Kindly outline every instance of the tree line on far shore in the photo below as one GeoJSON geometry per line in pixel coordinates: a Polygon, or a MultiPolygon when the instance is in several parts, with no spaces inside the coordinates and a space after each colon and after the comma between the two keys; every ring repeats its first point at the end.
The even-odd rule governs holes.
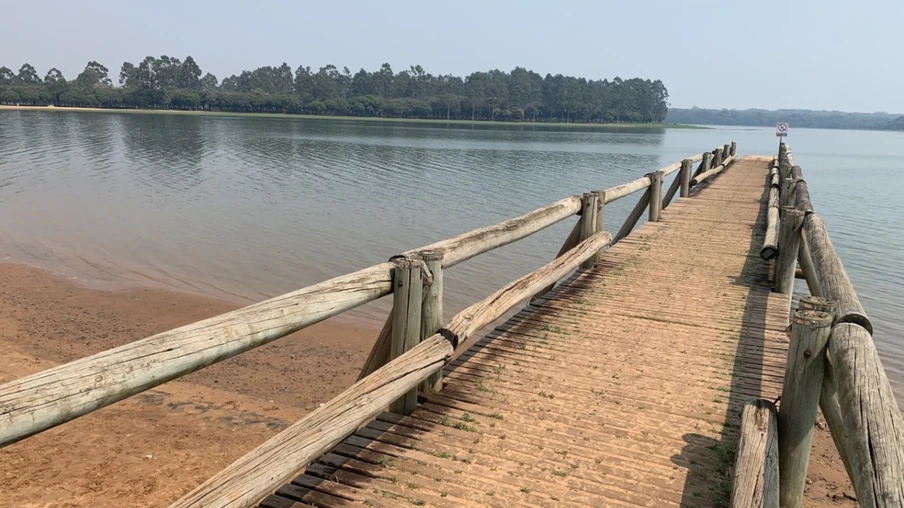
{"type": "Polygon", "coordinates": [[[855,113],[847,112],[788,109],[780,110],[749,109],[745,110],[719,109],[707,109],[694,107],[689,109],[670,108],[667,117],[667,121],[685,124],[771,127],[780,122],[787,122],[792,128],[854,129],[877,130],[904,130],[904,115],[881,112],[873,113],[855,113]]]}
{"type": "Polygon", "coordinates": [[[520,121],[622,123],[658,123],[665,119],[668,108],[668,92],[662,81],[636,78],[591,80],[558,74],[542,76],[519,66],[510,72],[496,70],[473,73],[465,77],[429,74],[419,64],[396,73],[387,62],[373,73],[362,69],[356,73],[329,64],[315,71],[302,65],[293,70],[285,63],[275,67],[268,66],[230,76],[220,81],[212,74],[203,72],[191,55],[182,60],[164,55],[158,58],[149,56],[136,65],[130,62],[123,62],[115,85],[108,68],[97,61],[90,61],[81,73],[68,81],[58,69],[52,68],[42,77],[32,65],[23,63],[17,72],[0,66],[0,104],[48,105],[82,107],[197,110],[449,119],[520,121]]]}

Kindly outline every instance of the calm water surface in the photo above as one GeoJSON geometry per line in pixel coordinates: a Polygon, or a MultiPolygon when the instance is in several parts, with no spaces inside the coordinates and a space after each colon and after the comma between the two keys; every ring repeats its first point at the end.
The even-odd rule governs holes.
{"type": "MultiPolygon", "coordinates": [[[[308,120],[64,112],[0,111],[0,260],[22,261],[43,266],[95,285],[116,287],[126,283],[153,284],[246,302],[260,300],[388,259],[391,255],[520,214],[571,194],[623,183],[686,156],[734,139],[741,154],[773,154],[777,144],[771,129],[741,128],[612,132],[455,127],[308,120]]],[[[904,133],[794,129],[789,139],[797,163],[803,167],[815,207],[828,225],[834,243],[875,326],[875,339],[900,397],[904,394],[904,199],[904,133]]],[[[573,225],[569,220],[518,243],[459,265],[447,273],[447,316],[550,260],[573,225]]],[[[620,224],[636,200],[627,198],[606,207],[608,228],[620,224]]],[[[359,318],[382,323],[387,302],[377,302],[354,313],[359,318]]]]}

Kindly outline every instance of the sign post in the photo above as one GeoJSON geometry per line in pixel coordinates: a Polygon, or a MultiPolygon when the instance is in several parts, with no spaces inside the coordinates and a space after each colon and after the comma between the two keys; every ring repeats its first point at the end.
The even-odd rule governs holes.
{"type": "Polygon", "coordinates": [[[787,122],[779,122],[776,126],[776,137],[779,137],[779,149],[783,141],[783,138],[788,136],[789,126],[787,122]]]}

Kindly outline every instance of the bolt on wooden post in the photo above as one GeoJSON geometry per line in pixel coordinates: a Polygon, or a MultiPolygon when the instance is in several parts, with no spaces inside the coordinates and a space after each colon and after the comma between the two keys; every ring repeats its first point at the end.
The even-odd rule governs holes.
{"type": "MultiPolygon", "coordinates": [[[[442,265],[443,255],[442,251],[427,250],[419,253],[427,269],[432,275],[432,283],[423,290],[424,295],[421,313],[421,331],[420,340],[423,341],[436,334],[443,324],[443,272],[442,265]]],[[[420,384],[420,390],[426,393],[438,393],[442,388],[442,370],[438,370],[420,384]]]]}
{"type": "MultiPolygon", "coordinates": [[[[393,275],[393,315],[390,360],[394,360],[419,344],[421,337],[421,317],[423,297],[423,282],[422,277],[425,265],[422,260],[405,257],[399,257],[392,260],[394,264],[393,275]]],[[[417,390],[413,389],[390,405],[390,411],[403,415],[409,415],[417,408],[417,390]]]]}
{"type": "MultiPolygon", "coordinates": [[[[581,227],[580,242],[589,238],[599,231],[597,218],[598,200],[598,195],[591,192],[583,194],[582,204],[581,227]]],[[[591,257],[579,266],[585,269],[594,267],[595,262],[595,258],[591,257]]]]}
{"type": "Polygon", "coordinates": [[[692,161],[689,159],[683,159],[678,177],[680,180],[680,197],[687,197],[689,196],[692,165],[692,161]]]}
{"type": "Polygon", "coordinates": [[[801,232],[804,220],[804,213],[793,207],[784,207],[780,225],[778,250],[779,254],[774,269],[774,287],[776,292],[790,295],[793,289],[797,261],[801,240],[801,232]]]}
{"type": "Polygon", "coordinates": [[[816,311],[796,311],[792,319],[792,331],[788,353],[780,407],[778,416],[780,503],[782,507],[799,507],[803,496],[813,432],[824,374],[827,343],[830,335],[833,318],[830,314],[816,311]]]}
{"type": "Polygon", "coordinates": [[[662,210],[663,186],[664,175],[662,171],[655,171],[648,175],[651,181],[649,210],[648,219],[649,222],[655,222],[660,219],[662,210]]]}

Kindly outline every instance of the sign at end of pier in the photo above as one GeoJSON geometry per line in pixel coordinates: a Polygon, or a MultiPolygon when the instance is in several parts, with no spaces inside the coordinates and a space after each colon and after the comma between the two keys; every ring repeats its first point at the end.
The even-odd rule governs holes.
{"type": "Polygon", "coordinates": [[[788,135],[788,127],[789,129],[788,123],[784,122],[781,122],[776,125],[776,137],[787,137],[788,135]]]}

